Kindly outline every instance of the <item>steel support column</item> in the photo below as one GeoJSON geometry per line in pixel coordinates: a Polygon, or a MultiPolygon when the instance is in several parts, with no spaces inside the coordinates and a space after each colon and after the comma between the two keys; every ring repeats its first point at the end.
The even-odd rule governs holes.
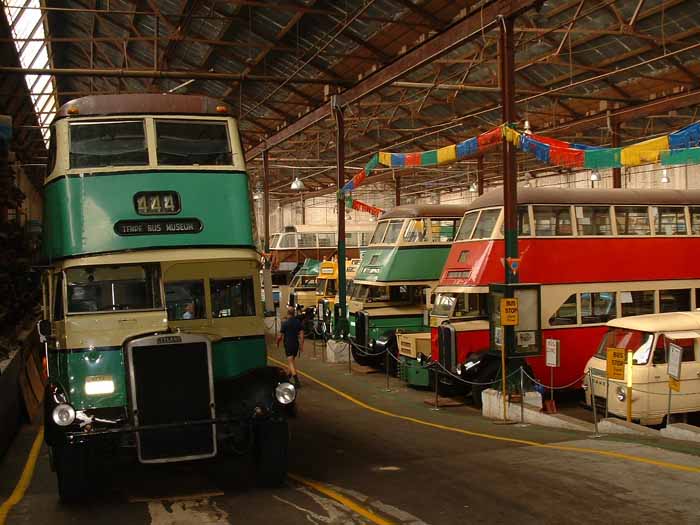
{"type": "Polygon", "coordinates": [[[483,155],[477,156],[477,193],[480,197],[484,192],[484,159],[483,155]]]}
{"type": "Polygon", "coordinates": [[[342,190],[345,183],[345,174],[344,165],[345,161],[344,138],[344,117],[342,107],[340,107],[338,98],[334,95],[331,99],[331,107],[336,126],[336,153],[337,175],[337,221],[338,225],[337,246],[338,268],[338,305],[336,309],[335,338],[346,338],[348,333],[346,285],[346,263],[345,206],[345,199],[342,190]]]}
{"type": "MultiPolygon", "coordinates": [[[[611,144],[612,147],[620,147],[620,131],[621,125],[617,122],[615,122],[612,127],[612,131],[611,144]]],[[[622,188],[622,183],[621,168],[617,167],[612,169],[613,183],[613,188],[622,188]]]]}
{"type": "MultiPolygon", "coordinates": [[[[504,196],[504,220],[505,258],[518,258],[517,205],[517,175],[516,152],[515,146],[503,138],[502,150],[504,182],[503,186],[504,196]]],[[[501,18],[502,24],[499,42],[499,55],[502,98],[502,119],[505,124],[516,121],[515,111],[514,82],[515,71],[514,62],[514,20],[510,18],[501,18]]],[[[512,272],[506,263],[505,276],[506,284],[517,283],[517,275],[512,272]]]]}
{"type": "MultiPolygon", "coordinates": [[[[512,272],[510,261],[518,258],[517,203],[517,163],[515,146],[503,137],[502,144],[503,183],[504,201],[505,285],[517,283],[518,279],[516,273],[512,272]]],[[[515,74],[514,59],[514,20],[510,17],[500,17],[501,26],[500,31],[499,50],[500,79],[502,99],[502,119],[505,124],[515,122],[515,99],[514,78],[515,74]]],[[[507,421],[507,395],[508,357],[514,353],[514,326],[503,326],[503,343],[501,349],[501,383],[503,403],[503,420],[507,421]]],[[[513,297],[513,289],[506,287],[505,298],[513,297]]]]}
{"type": "Polygon", "coordinates": [[[274,312],[274,305],[272,291],[271,268],[270,241],[270,218],[269,195],[269,184],[270,180],[269,173],[269,165],[268,150],[264,150],[262,155],[263,157],[263,213],[264,235],[263,244],[265,256],[264,260],[263,277],[263,284],[265,295],[265,309],[269,312],[274,312]]]}
{"type": "Polygon", "coordinates": [[[401,202],[401,191],[400,182],[401,178],[400,175],[394,175],[395,191],[395,206],[400,206],[401,202]]]}

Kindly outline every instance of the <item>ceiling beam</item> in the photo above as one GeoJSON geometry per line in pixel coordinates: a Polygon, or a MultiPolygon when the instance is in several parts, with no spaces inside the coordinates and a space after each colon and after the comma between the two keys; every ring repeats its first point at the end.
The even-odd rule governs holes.
{"type": "MultiPolygon", "coordinates": [[[[491,0],[449,28],[426,41],[337,96],[341,105],[347,105],[360,99],[395,81],[399,78],[473,39],[481,37],[484,31],[489,30],[498,25],[498,15],[509,16],[521,13],[535,5],[538,0],[491,0]],[[488,22],[482,25],[483,20],[488,22]]],[[[249,160],[261,154],[264,150],[282,143],[286,140],[329,116],[331,111],[330,103],[325,103],[246,152],[245,157],[249,160]]]]}

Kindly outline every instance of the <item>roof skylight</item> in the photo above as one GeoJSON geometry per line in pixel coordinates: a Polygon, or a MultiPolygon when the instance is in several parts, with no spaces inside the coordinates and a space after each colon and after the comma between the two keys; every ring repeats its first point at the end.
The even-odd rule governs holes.
{"type": "MultiPolygon", "coordinates": [[[[22,67],[40,69],[51,67],[45,31],[45,13],[41,10],[40,0],[27,0],[19,4],[17,0],[13,2],[3,1],[3,7],[8,20],[22,67]]],[[[48,145],[50,131],[49,126],[56,112],[56,103],[55,82],[51,75],[25,75],[25,81],[27,85],[45,144],[48,145]]]]}

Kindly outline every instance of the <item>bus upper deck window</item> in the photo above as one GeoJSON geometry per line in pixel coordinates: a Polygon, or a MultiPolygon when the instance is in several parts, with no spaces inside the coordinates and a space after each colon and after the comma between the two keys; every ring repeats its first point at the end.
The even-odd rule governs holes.
{"type": "Polygon", "coordinates": [[[618,235],[650,235],[650,226],[647,206],[615,206],[615,212],[618,235]]]}
{"type": "Polygon", "coordinates": [[[317,246],[316,237],[316,233],[299,233],[298,236],[297,243],[299,248],[316,248],[317,246]]]}
{"type": "Polygon", "coordinates": [[[531,232],[528,208],[527,206],[518,206],[518,234],[525,236],[530,236],[531,232]]]}
{"type": "Polygon", "coordinates": [[[690,214],[691,226],[691,235],[700,235],[700,207],[689,207],[690,214]]]}
{"type": "Polygon", "coordinates": [[[656,235],[686,235],[688,231],[686,224],[685,211],[684,207],[653,207],[651,208],[654,219],[656,235]]]}
{"type": "Polygon", "coordinates": [[[381,243],[385,233],[388,225],[388,221],[380,221],[377,226],[374,232],[370,241],[370,244],[377,244],[381,243]]]}
{"type": "Polygon", "coordinates": [[[383,242],[385,244],[394,244],[398,240],[401,230],[403,226],[403,220],[393,220],[389,222],[383,242]]]}
{"type": "Polygon", "coordinates": [[[457,221],[456,219],[431,219],[432,242],[452,242],[456,233],[457,221]]]}
{"type": "Polygon", "coordinates": [[[168,320],[174,321],[202,319],[206,317],[204,286],[203,280],[190,280],[188,281],[173,281],[165,283],[165,287],[167,314],[168,320]]]}
{"type": "Polygon", "coordinates": [[[318,233],[318,241],[319,247],[332,247],[336,245],[336,233],[318,233]]]}
{"type": "Polygon", "coordinates": [[[86,168],[97,168],[115,166],[135,166],[148,165],[149,161],[143,120],[120,122],[115,121],[74,123],[70,124],[70,149],[69,160],[71,169],[86,168]]]}
{"type": "Polygon", "coordinates": [[[501,212],[500,208],[494,209],[483,210],[480,215],[472,236],[473,239],[477,239],[492,238],[494,228],[501,212]]]}
{"type": "Polygon", "coordinates": [[[457,234],[455,240],[457,241],[461,241],[470,239],[477,219],[479,215],[479,211],[474,211],[466,214],[462,220],[457,234]]]}
{"type": "Polygon", "coordinates": [[[277,247],[280,249],[296,248],[296,234],[292,233],[286,233],[280,236],[280,240],[277,247]]]}
{"type": "Polygon", "coordinates": [[[571,211],[569,206],[533,206],[536,236],[573,236],[571,216],[571,211]]]}
{"type": "Polygon", "coordinates": [[[403,238],[404,242],[412,243],[415,242],[424,242],[428,240],[428,233],[425,221],[421,219],[413,219],[408,222],[403,238]]]}
{"type": "Polygon", "coordinates": [[[227,123],[223,121],[177,120],[156,120],[157,152],[158,165],[232,165],[232,155],[227,123]]]}
{"type": "Polygon", "coordinates": [[[612,234],[612,229],[609,206],[577,206],[575,210],[577,221],[578,236],[604,236],[612,234]]]}

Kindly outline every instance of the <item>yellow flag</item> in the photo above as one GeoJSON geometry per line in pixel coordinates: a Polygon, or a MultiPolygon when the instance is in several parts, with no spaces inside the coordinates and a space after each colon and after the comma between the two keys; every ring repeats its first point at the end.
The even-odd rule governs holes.
{"type": "Polygon", "coordinates": [[[626,147],[622,148],[621,153],[621,163],[625,166],[634,166],[649,163],[658,163],[661,152],[669,149],[669,137],[666,135],[664,136],[648,140],[626,147]]]}

